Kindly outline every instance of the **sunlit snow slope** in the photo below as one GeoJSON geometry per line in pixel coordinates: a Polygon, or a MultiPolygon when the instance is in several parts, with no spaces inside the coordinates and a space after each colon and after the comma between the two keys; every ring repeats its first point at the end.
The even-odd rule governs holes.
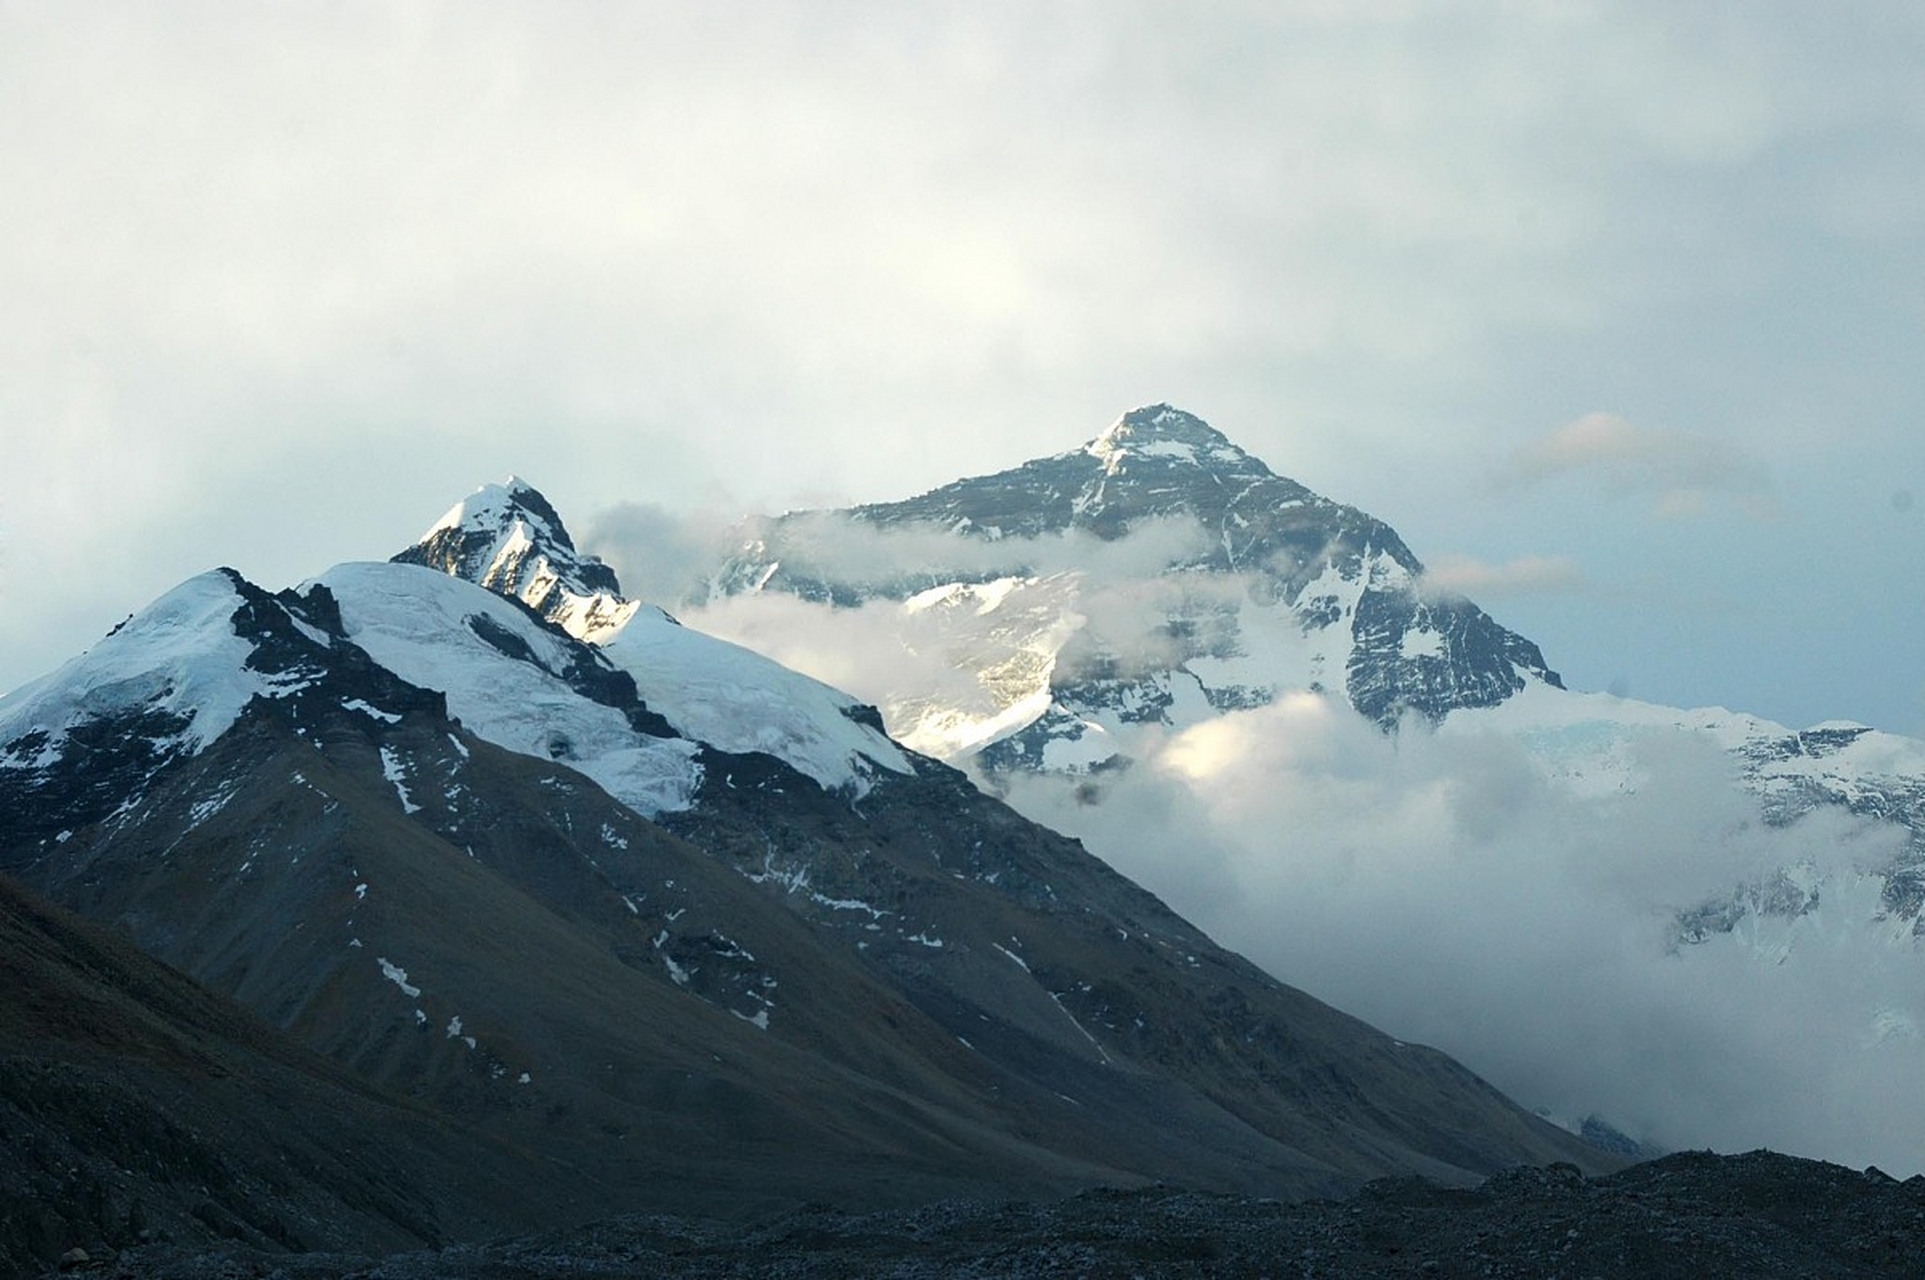
{"type": "MultiPolygon", "coordinates": [[[[729,752],[763,752],[777,757],[825,787],[864,793],[877,769],[907,773],[908,760],[883,731],[876,713],[839,691],[742,647],[681,626],[659,608],[623,598],[614,572],[594,557],[579,555],[561,519],[544,497],[523,481],[511,478],[506,484],[484,486],[448,512],[415,544],[393,557],[397,562],[427,566],[518,600],[578,638],[597,645],[611,662],[632,677],[643,700],[685,735],[729,752]]],[[[436,632],[437,624],[427,623],[422,633],[436,632]]]]}

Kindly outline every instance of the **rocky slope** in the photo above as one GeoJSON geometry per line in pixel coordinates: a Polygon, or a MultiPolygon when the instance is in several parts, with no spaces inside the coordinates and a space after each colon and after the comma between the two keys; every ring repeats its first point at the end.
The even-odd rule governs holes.
{"type": "MultiPolygon", "coordinates": [[[[378,1274],[402,1280],[485,1274],[507,1280],[550,1275],[700,1277],[1031,1277],[1048,1275],[1214,1277],[1299,1276],[1338,1280],[1390,1277],[1531,1278],[1568,1275],[1609,1280],[1747,1280],[1759,1276],[1892,1277],[1914,1275],[1925,1230],[1925,1183],[1758,1152],[1740,1156],[1683,1154],[1589,1181],[1569,1166],[1508,1171],[1473,1189],[1444,1188],[1417,1178],[1375,1182],[1351,1199],[1293,1204],[1197,1194],[1169,1188],[1092,1192],[1055,1204],[954,1203],[861,1216],[807,1209],[744,1228],[657,1218],[622,1218],[591,1229],[384,1259],[378,1274]]],[[[228,1275],[234,1257],[148,1249],[123,1260],[116,1274],[176,1280],[228,1275]]],[[[289,1280],[330,1280],[366,1272],[366,1259],[314,1257],[285,1268],[289,1280]]]]}
{"type": "Polygon", "coordinates": [[[104,931],[0,876],[0,1275],[39,1273],[70,1249],[123,1249],[140,1243],[290,1249],[382,1250],[420,1247],[517,1224],[522,1228],[616,1208],[583,1178],[380,1090],[104,931]]]}

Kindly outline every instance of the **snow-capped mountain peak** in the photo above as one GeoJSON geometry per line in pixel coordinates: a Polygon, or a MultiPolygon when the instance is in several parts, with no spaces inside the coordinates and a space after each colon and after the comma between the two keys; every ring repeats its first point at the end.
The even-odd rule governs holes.
{"type": "Polygon", "coordinates": [[[1494,705],[1533,683],[1559,684],[1536,647],[1464,600],[1435,598],[1422,590],[1422,565],[1387,524],[1276,473],[1193,414],[1159,403],[1130,411],[1087,444],[994,474],[967,478],[906,500],[764,521],[714,578],[711,595],[785,593],[838,607],[895,602],[908,654],[961,653],[982,690],[968,713],[907,687],[860,690],[886,709],[898,737],[952,756],[967,751],[993,773],[1009,768],[1083,771],[1112,765],[1129,756],[1125,740],[1141,730],[1178,729],[1228,710],[1266,705],[1290,689],[1341,691],[1361,713],[1388,728],[1412,712],[1435,721],[1457,708],[1494,705]],[[876,566],[892,545],[928,549],[932,536],[956,541],[958,570],[947,574],[924,563],[876,566]],[[1010,584],[969,612],[919,607],[999,582],[1010,584]],[[877,539],[857,538],[863,554],[838,560],[840,542],[816,536],[838,520],[877,539]]]}
{"type": "Polygon", "coordinates": [[[877,770],[910,772],[908,757],[880,728],[878,715],[849,695],[726,641],[686,630],[660,608],[623,597],[615,573],[598,558],[578,552],[558,512],[536,489],[514,476],[504,483],[483,486],[454,507],[416,543],[393,557],[393,562],[425,566],[519,600],[577,639],[597,646],[604,658],[631,676],[644,700],[689,738],[729,752],[771,754],[830,790],[866,791],[877,770]]]}
{"type": "Polygon", "coordinates": [[[1104,463],[1106,474],[1114,474],[1134,461],[1148,461],[1267,476],[1270,471],[1201,419],[1165,403],[1130,410],[1081,450],[1104,463]]]}
{"type": "Polygon", "coordinates": [[[515,475],[502,483],[484,485],[445,513],[417,542],[392,558],[397,562],[424,565],[518,599],[579,637],[592,642],[619,630],[640,606],[623,598],[615,572],[595,556],[579,553],[554,507],[536,488],[515,475]]]}
{"type": "Polygon", "coordinates": [[[170,748],[193,755],[232,725],[249,699],[263,690],[264,678],[245,667],[253,646],[227,623],[243,602],[231,570],[212,570],[187,580],[127,620],[91,649],[49,675],[0,698],[0,739],[35,733],[16,742],[16,758],[0,758],[0,766],[52,763],[71,736],[96,722],[123,723],[130,717],[146,717],[150,735],[170,748]],[[36,746],[32,756],[19,749],[28,740],[36,746]]]}

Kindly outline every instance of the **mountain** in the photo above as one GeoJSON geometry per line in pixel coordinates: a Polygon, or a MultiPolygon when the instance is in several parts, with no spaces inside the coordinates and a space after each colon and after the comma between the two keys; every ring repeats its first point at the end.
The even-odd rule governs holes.
{"type": "MultiPolygon", "coordinates": [[[[900,748],[854,699],[620,597],[612,574],[575,554],[554,510],[525,484],[486,490],[390,564],[344,564],[297,588],[271,593],[224,569],[185,582],[56,672],[0,699],[0,868],[242,1006],[361,1084],[562,1168],[552,1222],[591,1216],[609,1204],[734,1216],[813,1199],[857,1207],[1161,1180],[1277,1196],[1330,1192],[1389,1171],[1464,1179],[1521,1161],[1568,1159],[1607,1168],[1615,1159],[1526,1114],[1445,1055],[1386,1037],[1233,956],[1072,841],[1027,821],[944,765],[900,748]]],[[[442,1185],[428,1229],[459,1233],[482,1209],[475,1197],[442,1185]]]]}
{"type": "MultiPolygon", "coordinates": [[[[1194,415],[1164,404],[1133,410],[1083,447],[899,501],[754,520],[691,604],[780,595],[839,610],[862,610],[868,626],[890,628],[921,664],[891,664],[892,684],[864,689],[900,741],[995,779],[1023,772],[1085,778],[1124,766],[1141,751],[1133,740],[1273,703],[1294,691],[1330,694],[1389,731],[1411,717],[1460,732],[1498,729],[1528,742],[1552,773],[1630,786],[1629,745],[1658,731],[1683,730],[1725,750],[1767,821],[1781,826],[1824,806],[1905,828],[1910,853],[1882,869],[1884,908],[1914,921],[1925,904],[1925,744],[1840,721],[1800,731],[1724,709],[1681,710],[1566,689],[1535,643],[1504,628],[1466,598],[1429,587],[1423,565],[1389,525],[1277,475],[1194,415]]],[[[1695,918],[1707,929],[1744,906],[1708,902],[1695,918]]]]}
{"type": "MultiPolygon", "coordinates": [[[[595,644],[649,705],[674,721],[689,737],[729,752],[762,752],[776,756],[826,788],[864,792],[877,770],[910,773],[909,760],[883,730],[877,713],[847,695],[748,650],[682,627],[659,608],[623,598],[614,572],[594,558],[581,556],[549,502],[524,482],[512,478],[506,485],[485,485],[449,511],[414,544],[392,557],[395,564],[420,564],[520,601],[571,636],[595,644]]],[[[481,704],[496,700],[482,690],[463,715],[493,714],[481,704]]]]}
{"type": "Polygon", "coordinates": [[[947,759],[973,753],[985,769],[1088,769],[1118,760],[1133,725],[1183,725],[1218,712],[1264,704],[1291,686],[1339,691],[1363,714],[1389,727],[1411,712],[1437,720],[1457,708],[1495,705],[1532,683],[1562,687],[1534,644],[1500,626],[1468,600],[1425,592],[1422,566],[1390,526],[1281,477],[1193,415],[1161,404],[1131,412],[1085,446],[897,502],[762,521],[710,582],[708,597],[777,591],[844,608],[879,600],[897,602],[917,638],[972,655],[986,700],[977,708],[919,704],[909,689],[890,701],[888,723],[903,741],[947,759]],[[1126,577],[1157,584],[1154,609],[1126,608],[1081,564],[1088,549],[1142,542],[1147,559],[1126,577]],[[888,554],[893,545],[971,567],[958,573],[888,554]],[[930,552],[933,531],[970,545],[930,552]]]}
{"type": "Polygon", "coordinates": [[[618,600],[619,585],[612,571],[596,558],[579,553],[556,511],[538,491],[516,476],[501,484],[487,485],[449,510],[418,542],[395,557],[396,562],[418,564],[457,576],[517,599],[574,633],[591,639],[620,628],[641,605],[618,600]]]}
{"type": "Polygon", "coordinates": [[[1925,744],[1843,721],[1796,729],[1723,708],[1679,709],[1566,688],[1536,645],[1427,579],[1423,563],[1388,524],[1280,476],[1194,415],[1162,404],[1132,411],[1083,446],[899,501],[754,519],[682,609],[697,624],[795,658],[860,654],[833,669],[904,744],[958,766],[1031,817],[1069,831],[1274,969],[1344,995],[1383,1024],[1413,1026],[1473,1063],[1520,1061],[1527,1047],[1596,1038],[1599,1050],[1543,1053],[1499,1083],[1576,1118],[1599,1088],[1615,1089],[1634,1138],[1704,1145],[1693,1116],[1726,1109],[1760,1078],[1745,1062],[1798,1060],[1786,1079],[1829,1080],[1824,1105],[1788,1103],[1783,1090],[1746,1099],[1739,1128],[1824,1112],[1833,1118],[1780,1131],[1809,1155],[1888,1159],[1925,1130],[1894,1128],[1882,1108],[1841,1099],[1925,1086],[1925,1017],[1916,966],[1925,926],[1925,744]],[[1592,1008],[1595,1017],[1491,1015],[1497,957],[1514,947],[1550,975],[1594,975],[1505,1002],[1509,1008],[1592,1008]],[[1394,973],[1353,979],[1424,938],[1440,974],[1421,1000],[1394,973]],[[1650,1035],[1654,1008],[1671,1021],[1672,1063],[1624,1049],[1650,1035]],[[1619,1008],[1598,985],[1606,972],[1638,989],[1619,1008]],[[1463,920],[1461,953],[1437,951],[1463,920]],[[1172,842],[1200,845],[1208,855],[1170,856],[1172,842]],[[1626,1062],[1616,1074],[1596,1067],[1605,1051],[1626,1062]]]}

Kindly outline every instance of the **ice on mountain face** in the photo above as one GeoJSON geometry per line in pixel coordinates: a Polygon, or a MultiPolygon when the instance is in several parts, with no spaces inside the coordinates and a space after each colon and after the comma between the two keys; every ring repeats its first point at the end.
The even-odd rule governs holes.
{"type": "Polygon", "coordinates": [[[651,611],[637,613],[602,646],[609,659],[632,676],[645,701],[685,735],[732,753],[762,752],[782,760],[828,789],[849,788],[865,794],[876,767],[907,774],[910,761],[888,737],[855,717],[861,713],[853,698],[747,649],[676,624],[651,611]]]}
{"type": "Polygon", "coordinates": [[[65,738],[78,726],[135,712],[155,712],[185,725],[167,745],[191,755],[199,752],[233,725],[250,699],[269,690],[269,679],[245,667],[254,646],[236,632],[231,619],[244,602],[232,579],[223,571],[211,571],[189,580],[154,602],[88,651],[43,678],[0,698],[0,744],[10,744],[36,732],[47,735],[35,755],[25,757],[0,750],[0,768],[43,767],[59,758],[65,738]]]}
{"type": "Polygon", "coordinates": [[[1400,644],[1400,655],[1407,660],[1426,657],[1442,658],[1446,651],[1443,637],[1437,630],[1412,628],[1405,633],[1400,644]]]}
{"type": "Polygon", "coordinates": [[[197,826],[205,822],[220,812],[232,797],[239,785],[238,780],[231,780],[219,787],[211,794],[193,804],[189,812],[189,826],[197,826]]]}
{"type": "Polygon", "coordinates": [[[1192,466],[1233,464],[1251,461],[1248,456],[1198,418],[1165,404],[1129,412],[1086,446],[1084,451],[1103,462],[1106,472],[1113,474],[1124,469],[1131,458],[1168,460],[1192,466]]]}
{"type": "Polygon", "coordinates": [[[1925,743],[1852,725],[1819,725],[1800,733],[1763,718],[1718,707],[1681,709],[1611,695],[1532,687],[1500,706],[1455,712],[1439,729],[1444,732],[1498,730],[1526,743],[1535,759],[1556,775],[1608,773],[1616,784],[1626,781],[1621,763],[1630,744],[1662,735],[1681,734],[1713,743],[1733,757],[1733,768],[1759,790],[1767,793],[1781,783],[1816,782],[1844,793],[1857,785],[1888,790],[1925,775],[1925,743]]]}
{"type": "Polygon", "coordinates": [[[860,690],[882,700],[884,716],[894,736],[910,748],[946,761],[967,756],[1036,722],[1052,705],[1051,683],[1061,651],[1085,621],[1077,606],[1082,579],[1076,573],[1057,573],[1042,577],[1005,576],[978,583],[953,583],[921,592],[904,600],[892,622],[905,649],[931,668],[931,687],[912,692],[882,687],[860,690]]]}
{"type": "Polygon", "coordinates": [[[618,800],[648,817],[689,807],[701,779],[695,742],[643,733],[618,709],[589,699],[562,678],[579,655],[569,652],[569,642],[535,623],[513,605],[468,582],[409,564],[350,564],[335,567],[319,580],[335,595],[348,636],[378,662],[410,683],[445,694],[449,711],[471,733],[519,754],[558,759],[594,780],[618,800]]]}
{"type": "Polygon", "coordinates": [[[1082,721],[1076,724],[1073,732],[1051,735],[1044,744],[1040,766],[1047,771],[1069,774],[1086,773],[1092,767],[1112,761],[1121,754],[1120,745],[1116,738],[1099,723],[1092,721],[1082,721]]]}

